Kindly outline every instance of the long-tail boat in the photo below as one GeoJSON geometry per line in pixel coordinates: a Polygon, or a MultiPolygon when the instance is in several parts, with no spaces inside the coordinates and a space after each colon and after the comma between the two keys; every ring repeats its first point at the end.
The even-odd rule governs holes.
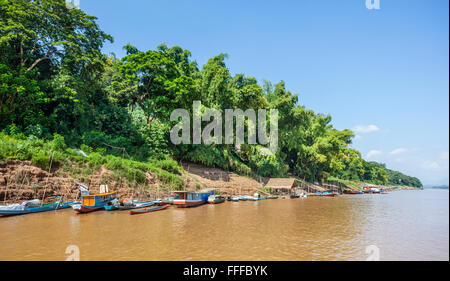
{"type": "Polygon", "coordinates": [[[124,210],[137,209],[147,207],[149,207],[158,203],[159,201],[154,200],[154,201],[148,200],[150,201],[139,201],[135,200],[123,202],[119,202],[117,198],[110,201],[104,206],[104,209],[108,211],[117,210],[124,210]]]}
{"type": "Polygon", "coordinates": [[[239,199],[242,201],[247,201],[248,200],[248,196],[246,195],[239,195],[239,199]]]}
{"type": "Polygon", "coordinates": [[[36,199],[34,200],[26,201],[20,204],[14,204],[6,206],[0,206],[0,216],[10,216],[28,214],[56,210],[68,208],[77,203],[76,201],[64,202],[58,199],[58,200],[50,203],[42,204],[40,200],[36,199]]]}
{"type": "Polygon", "coordinates": [[[202,191],[197,192],[179,191],[175,191],[174,193],[174,197],[173,204],[174,206],[183,208],[184,207],[192,207],[201,205],[206,203],[208,198],[210,195],[214,195],[214,190],[204,190],[202,191]]]}
{"type": "Polygon", "coordinates": [[[138,209],[152,206],[156,204],[156,203],[157,202],[149,200],[151,201],[136,201],[124,202],[123,204],[119,204],[118,207],[119,210],[123,210],[138,209]]]}
{"type": "Polygon", "coordinates": [[[355,190],[344,190],[344,194],[353,194],[351,195],[356,194],[363,194],[363,192],[355,190]]]}
{"type": "Polygon", "coordinates": [[[82,195],[82,199],[81,204],[77,204],[72,206],[73,209],[79,213],[86,213],[99,210],[104,208],[106,204],[117,197],[117,192],[109,192],[107,193],[101,193],[92,195],[88,194],[86,195],[82,195]]]}
{"type": "Polygon", "coordinates": [[[333,197],[337,196],[339,194],[336,192],[328,192],[330,191],[322,193],[322,196],[333,197]]]}
{"type": "Polygon", "coordinates": [[[225,202],[225,198],[219,195],[210,195],[207,200],[208,203],[211,204],[217,204],[225,202]]]}
{"type": "Polygon", "coordinates": [[[164,205],[158,206],[153,208],[149,208],[136,210],[131,210],[130,213],[132,215],[138,214],[142,214],[146,213],[153,212],[161,210],[168,208],[171,204],[166,204],[164,205]]]}

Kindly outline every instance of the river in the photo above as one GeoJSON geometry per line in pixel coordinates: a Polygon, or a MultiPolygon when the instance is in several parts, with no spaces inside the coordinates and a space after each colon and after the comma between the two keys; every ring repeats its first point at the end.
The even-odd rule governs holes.
{"type": "Polygon", "coordinates": [[[424,190],[420,191],[395,191],[385,194],[343,195],[333,198],[282,199],[240,202],[227,202],[217,205],[205,205],[189,209],[171,208],[157,212],[132,216],[126,211],[107,212],[103,211],[80,215],[70,209],[12,217],[0,217],[0,260],[65,260],[79,253],[80,260],[365,260],[369,258],[384,260],[449,260],[449,190],[424,190]]]}

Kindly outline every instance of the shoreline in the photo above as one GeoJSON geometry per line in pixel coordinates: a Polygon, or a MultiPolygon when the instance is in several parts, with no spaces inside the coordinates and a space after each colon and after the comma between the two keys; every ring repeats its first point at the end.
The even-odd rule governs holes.
{"type": "MultiPolygon", "coordinates": [[[[120,199],[127,200],[135,199],[140,200],[148,200],[169,197],[174,190],[161,187],[161,183],[156,180],[151,174],[147,174],[146,183],[139,186],[127,183],[123,180],[117,180],[114,176],[114,172],[102,166],[88,176],[81,176],[62,171],[61,166],[51,171],[46,171],[34,165],[31,161],[7,160],[7,163],[0,163],[0,205],[15,203],[27,200],[38,199],[45,199],[57,195],[62,195],[65,200],[75,200],[79,198],[80,193],[75,181],[88,185],[93,194],[98,193],[100,185],[107,184],[111,191],[117,191],[120,199]],[[39,182],[52,182],[38,187],[33,187],[33,184],[39,182]]],[[[268,182],[268,178],[259,177],[258,180],[253,178],[239,175],[235,173],[192,163],[180,164],[184,169],[181,176],[184,177],[184,190],[193,191],[206,188],[212,188],[219,191],[223,196],[236,195],[252,195],[256,193],[264,193],[264,184],[268,182]]],[[[391,188],[414,190],[419,188],[404,186],[391,186],[391,188]]],[[[361,188],[345,187],[350,189],[361,190],[361,188]]]]}

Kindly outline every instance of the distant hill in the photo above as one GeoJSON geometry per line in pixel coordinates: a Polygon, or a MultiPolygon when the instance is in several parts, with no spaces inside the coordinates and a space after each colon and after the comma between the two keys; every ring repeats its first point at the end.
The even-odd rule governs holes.
{"type": "Polygon", "coordinates": [[[436,189],[449,189],[449,186],[447,185],[441,185],[437,186],[433,185],[429,185],[425,186],[425,188],[436,189]]]}

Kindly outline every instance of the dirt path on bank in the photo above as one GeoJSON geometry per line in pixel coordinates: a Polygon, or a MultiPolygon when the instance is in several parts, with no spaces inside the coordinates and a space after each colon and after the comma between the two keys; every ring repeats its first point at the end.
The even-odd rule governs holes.
{"type": "Polygon", "coordinates": [[[189,189],[195,190],[196,189],[213,188],[220,191],[221,194],[226,195],[243,194],[252,195],[260,190],[268,179],[262,177],[257,180],[250,177],[241,176],[234,173],[215,168],[211,168],[196,164],[190,163],[186,164],[182,164],[186,175],[190,180],[187,185],[189,189]]]}

